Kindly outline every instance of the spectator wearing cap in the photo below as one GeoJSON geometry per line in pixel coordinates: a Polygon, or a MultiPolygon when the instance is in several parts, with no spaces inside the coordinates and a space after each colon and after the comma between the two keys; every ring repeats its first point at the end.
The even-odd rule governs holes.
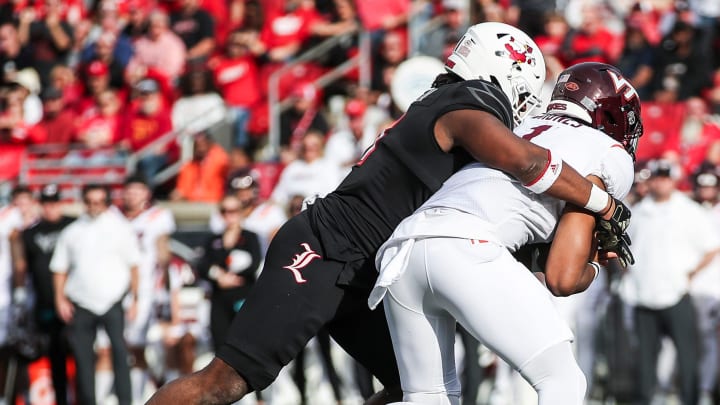
{"type": "MultiPolygon", "coordinates": [[[[257,234],[259,239],[262,253],[264,255],[270,242],[278,230],[287,220],[286,210],[272,201],[264,201],[260,196],[260,186],[258,174],[251,169],[247,168],[232,173],[229,177],[226,194],[235,196],[239,200],[244,228],[257,234]]],[[[209,228],[215,233],[222,233],[225,225],[219,212],[212,212],[209,222],[209,228]]]]}
{"type": "Polygon", "coordinates": [[[91,115],[97,112],[94,109],[97,96],[107,90],[111,89],[110,82],[110,71],[107,65],[103,62],[95,60],[89,63],[84,70],[85,76],[84,85],[84,95],[77,103],[76,108],[79,115],[91,115]]]}
{"type": "Polygon", "coordinates": [[[167,14],[159,10],[152,11],[148,18],[148,27],[147,34],[140,38],[135,43],[135,53],[128,66],[128,70],[136,70],[138,67],[148,69],[152,68],[162,73],[165,77],[173,82],[179,77],[185,67],[187,52],[185,45],[181,39],[169,29],[169,18],[167,14]]]}
{"type": "Polygon", "coordinates": [[[22,71],[17,72],[8,90],[4,95],[5,108],[0,114],[0,143],[23,145],[44,143],[47,135],[41,126],[36,125],[42,117],[42,103],[33,91],[39,91],[39,82],[36,74],[30,67],[22,71]],[[30,105],[32,110],[40,110],[26,115],[26,105],[30,105]],[[25,115],[33,116],[32,120],[25,115]],[[40,103],[38,108],[36,102],[40,103]]]}
{"type": "Polygon", "coordinates": [[[85,185],[82,193],[87,212],[61,232],[50,262],[50,268],[53,273],[56,312],[67,327],[69,342],[75,357],[77,385],[77,404],[95,404],[95,357],[94,346],[98,326],[102,325],[110,340],[113,362],[115,392],[120,405],[130,405],[132,400],[128,354],[123,334],[125,318],[134,319],[137,310],[138,266],[141,258],[137,238],[128,222],[114,210],[110,209],[111,197],[107,188],[96,185],[85,185]],[[122,302],[127,293],[131,294],[131,304],[125,314],[122,302]]]}
{"type": "Polygon", "coordinates": [[[81,62],[86,63],[90,63],[97,60],[105,64],[109,70],[110,76],[110,86],[117,88],[121,88],[124,84],[124,70],[128,63],[132,54],[132,50],[131,46],[126,38],[120,38],[115,34],[107,31],[100,34],[97,40],[87,45],[83,50],[81,57],[81,62]],[[126,51],[121,49],[128,47],[126,51]],[[122,45],[120,41],[124,41],[122,45]],[[115,51],[119,47],[119,51],[115,51]]]}
{"type": "Polygon", "coordinates": [[[699,204],[675,188],[680,168],[666,160],[649,161],[648,195],[633,207],[633,219],[627,231],[632,241],[636,263],[630,266],[622,281],[621,296],[628,303],[634,306],[634,324],[638,342],[639,388],[642,404],[650,404],[657,384],[657,370],[658,350],[662,336],[669,336],[678,352],[678,392],[683,404],[696,404],[699,396],[698,339],[696,314],[689,294],[691,282],[715,259],[720,249],[720,236],[706,210],[699,204]]]}
{"type": "Polygon", "coordinates": [[[319,107],[321,106],[321,96],[320,91],[311,81],[297,84],[293,89],[290,96],[293,102],[292,108],[283,112],[280,117],[280,146],[285,147],[296,148],[305,133],[312,130],[318,131],[325,134],[329,131],[329,126],[319,107]]]}
{"type": "Polygon", "coordinates": [[[26,124],[31,125],[37,124],[42,118],[42,111],[43,113],[42,103],[39,97],[42,88],[38,74],[33,68],[26,68],[9,75],[9,82],[12,86],[11,91],[16,92],[22,104],[23,114],[23,120],[26,124]]]}
{"type": "Polygon", "coordinates": [[[55,395],[55,405],[68,405],[68,399],[66,362],[70,353],[65,336],[65,327],[54,308],[55,296],[53,289],[53,277],[49,265],[59,234],[75,219],[62,214],[62,205],[59,186],[50,183],[40,190],[41,215],[39,220],[21,232],[20,237],[13,239],[14,290],[12,296],[15,304],[22,304],[28,298],[27,287],[29,281],[34,292],[34,302],[32,313],[39,332],[48,337],[47,354],[50,360],[52,381],[55,395]]]}
{"type": "MultiPolygon", "coordinates": [[[[134,153],[142,150],[164,135],[172,131],[172,124],[170,112],[164,102],[159,83],[153,79],[142,79],[135,87],[137,98],[131,105],[123,121],[121,132],[121,137],[124,148],[134,153]]],[[[141,157],[138,163],[138,169],[148,181],[152,182],[156,174],[168,163],[177,156],[176,146],[172,144],[155,145],[148,153],[141,157]]]]}
{"type": "Polygon", "coordinates": [[[172,200],[176,201],[219,202],[223,195],[228,165],[228,156],[224,149],[219,145],[204,131],[195,135],[193,145],[193,159],[182,166],[178,175],[177,184],[170,196],[172,200]]]}
{"type": "Polygon", "coordinates": [[[345,173],[349,172],[351,168],[360,158],[362,154],[373,142],[377,134],[376,128],[368,124],[365,119],[367,107],[365,101],[357,98],[349,100],[346,104],[344,112],[347,119],[347,125],[343,125],[337,130],[330,134],[325,147],[325,155],[327,159],[337,165],[339,169],[345,173]]]}
{"type": "Polygon", "coordinates": [[[210,60],[209,65],[213,72],[215,82],[219,89],[221,94],[234,116],[234,127],[233,142],[235,146],[246,147],[249,143],[247,132],[248,123],[251,117],[251,110],[261,99],[261,92],[257,62],[252,50],[258,43],[257,33],[249,29],[241,29],[230,34],[226,43],[224,54],[210,60]]]}
{"type": "Polygon", "coordinates": [[[37,70],[43,83],[48,83],[50,72],[54,66],[61,64],[71,51],[73,43],[73,30],[69,23],[63,20],[63,2],[59,0],[46,0],[45,5],[45,15],[40,15],[35,9],[29,8],[22,11],[19,17],[18,35],[21,45],[30,47],[33,57],[33,65],[37,70]]]}
{"type": "Polygon", "coordinates": [[[61,90],[55,87],[46,87],[41,94],[43,106],[43,118],[39,125],[47,135],[46,141],[48,144],[69,145],[75,137],[75,124],[77,116],[74,110],[70,108],[66,108],[66,103],[61,90]]]}
{"type": "Polygon", "coordinates": [[[200,0],[182,0],[177,3],[179,3],[179,9],[170,15],[171,27],[172,31],[181,38],[185,45],[188,59],[199,59],[206,60],[213,53],[216,44],[215,35],[215,22],[213,17],[206,11],[200,8],[200,0]]]}
{"type": "MultiPolygon", "coordinates": [[[[689,291],[696,311],[700,344],[700,400],[699,404],[712,404],[712,395],[716,388],[718,372],[718,365],[717,360],[719,352],[719,337],[717,331],[720,324],[720,319],[717,315],[720,308],[720,259],[716,256],[711,263],[691,280],[689,291]]],[[[701,167],[692,175],[693,185],[693,196],[695,200],[708,210],[714,229],[720,233],[720,178],[717,167],[711,164],[701,165],[701,167]]]]}

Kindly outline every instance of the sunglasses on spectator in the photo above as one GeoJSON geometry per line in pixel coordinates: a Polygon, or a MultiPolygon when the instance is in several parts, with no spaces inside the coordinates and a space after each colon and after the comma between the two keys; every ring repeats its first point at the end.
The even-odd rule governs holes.
{"type": "Polygon", "coordinates": [[[220,209],[220,213],[224,215],[225,214],[235,214],[240,212],[240,209],[236,207],[228,208],[230,207],[221,207],[220,209]]]}
{"type": "Polygon", "coordinates": [[[105,199],[85,199],[84,202],[86,205],[91,206],[96,205],[94,206],[105,205],[106,202],[105,199]]]}

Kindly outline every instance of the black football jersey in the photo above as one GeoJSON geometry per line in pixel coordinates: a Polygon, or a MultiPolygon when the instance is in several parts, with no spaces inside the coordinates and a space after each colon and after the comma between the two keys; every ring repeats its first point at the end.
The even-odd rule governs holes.
{"type": "Polygon", "coordinates": [[[448,153],[444,152],[437,143],[434,133],[434,126],[437,119],[450,111],[466,109],[484,110],[494,115],[511,129],[513,124],[511,105],[507,97],[498,86],[482,80],[471,80],[446,85],[430,90],[412,104],[404,115],[380,135],[334,192],[316,202],[309,210],[311,223],[323,244],[327,258],[347,262],[352,262],[374,257],[377,250],[403,219],[411,214],[435,192],[439,189],[446,179],[473,159],[464,149],[455,148],[448,153]]]}

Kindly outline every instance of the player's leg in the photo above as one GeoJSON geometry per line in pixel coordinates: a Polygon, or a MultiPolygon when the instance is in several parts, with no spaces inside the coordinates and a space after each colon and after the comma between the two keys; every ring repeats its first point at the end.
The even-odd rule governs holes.
{"type": "Polygon", "coordinates": [[[187,377],[181,378],[159,390],[151,400],[150,404],[185,403],[227,403],[236,401],[252,390],[262,390],[274,380],[283,366],[290,362],[324,324],[332,319],[345,292],[334,284],[343,264],[324,260],[320,243],[313,235],[305,214],[300,214],[286,223],[277,234],[269,247],[262,273],[239,312],[235,316],[225,343],[208,367],[187,377]]]}
{"type": "MultiPolygon", "coordinates": [[[[419,241],[411,252],[406,271],[401,278],[390,287],[384,299],[384,305],[401,377],[404,401],[433,405],[459,405],[460,401],[461,389],[455,366],[454,353],[455,331],[455,320],[445,311],[436,305],[425,273],[426,261],[424,245],[425,241],[419,241]]],[[[448,256],[444,259],[452,261],[448,256]]]]}
{"type": "Polygon", "coordinates": [[[469,240],[446,238],[435,238],[425,241],[429,283],[433,290],[435,299],[449,312],[472,334],[516,369],[520,371],[538,391],[540,404],[567,405],[579,405],[583,403],[585,388],[585,379],[570,350],[571,332],[554,307],[548,290],[521,264],[514,259],[506,249],[497,245],[469,240]],[[549,350],[558,355],[557,359],[543,353],[549,350]],[[526,367],[531,367],[531,372],[524,373],[526,367]],[[550,349],[555,347],[564,347],[567,349],[550,349]]]}
{"type": "Polygon", "coordinates": [[[137,311],[134,319],[126,323],[124,333],[131,359],[131,366],[130,373],[133,401],[138,402],[144,401],[145,388],[149,378],[148,365],[145,356],[145,350],[147,343],[147,334],[150,324],[152,312],[152,290],[147,290],[138,294],[137,311]]]}

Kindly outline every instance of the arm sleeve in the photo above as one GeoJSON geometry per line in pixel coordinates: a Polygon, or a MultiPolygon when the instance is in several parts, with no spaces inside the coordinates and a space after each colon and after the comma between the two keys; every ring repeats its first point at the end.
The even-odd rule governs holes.
{"type": "Polygon", "coordinates": [[[245,250],[251,255],[252,259],[251,265],[245,270],[239,274],[251,280],[255,280],[257,271],[260,265],[262,259],[260,246],[258,236],[253,232],[243,230],[243,236],[246,241],[245,250]]]}
{"type": "Polygon", "coordinates": [[[209,237],[208,237],[203,246],[203,254],[196,267],[198,276],[206,280],[211,281],[214,285],[215,281],[214,280],[210,280],[208,275],[210,267],[214,264],[214,257],[213,250],[212,246],[215,239],[214,235],[209,237]]]}
{"type": "Polygon", "coordinates": [[[68,236],[67,235],[67,229],[61,233],[55,247],[49,266],[51,271],[55,273],[67,273],[70,267],[69,250],[67,243],[68,236]]]}
{"type": "Polygon", "coordinates": [[[629,192],[632,186],[634,178],[634,168],[632,158],[620,145],[611,147],[603,157],[598,168],[591,173],[601,178],[605,184],[607,192],[616,198],[621,200],[625,198],[629,192]]]}

